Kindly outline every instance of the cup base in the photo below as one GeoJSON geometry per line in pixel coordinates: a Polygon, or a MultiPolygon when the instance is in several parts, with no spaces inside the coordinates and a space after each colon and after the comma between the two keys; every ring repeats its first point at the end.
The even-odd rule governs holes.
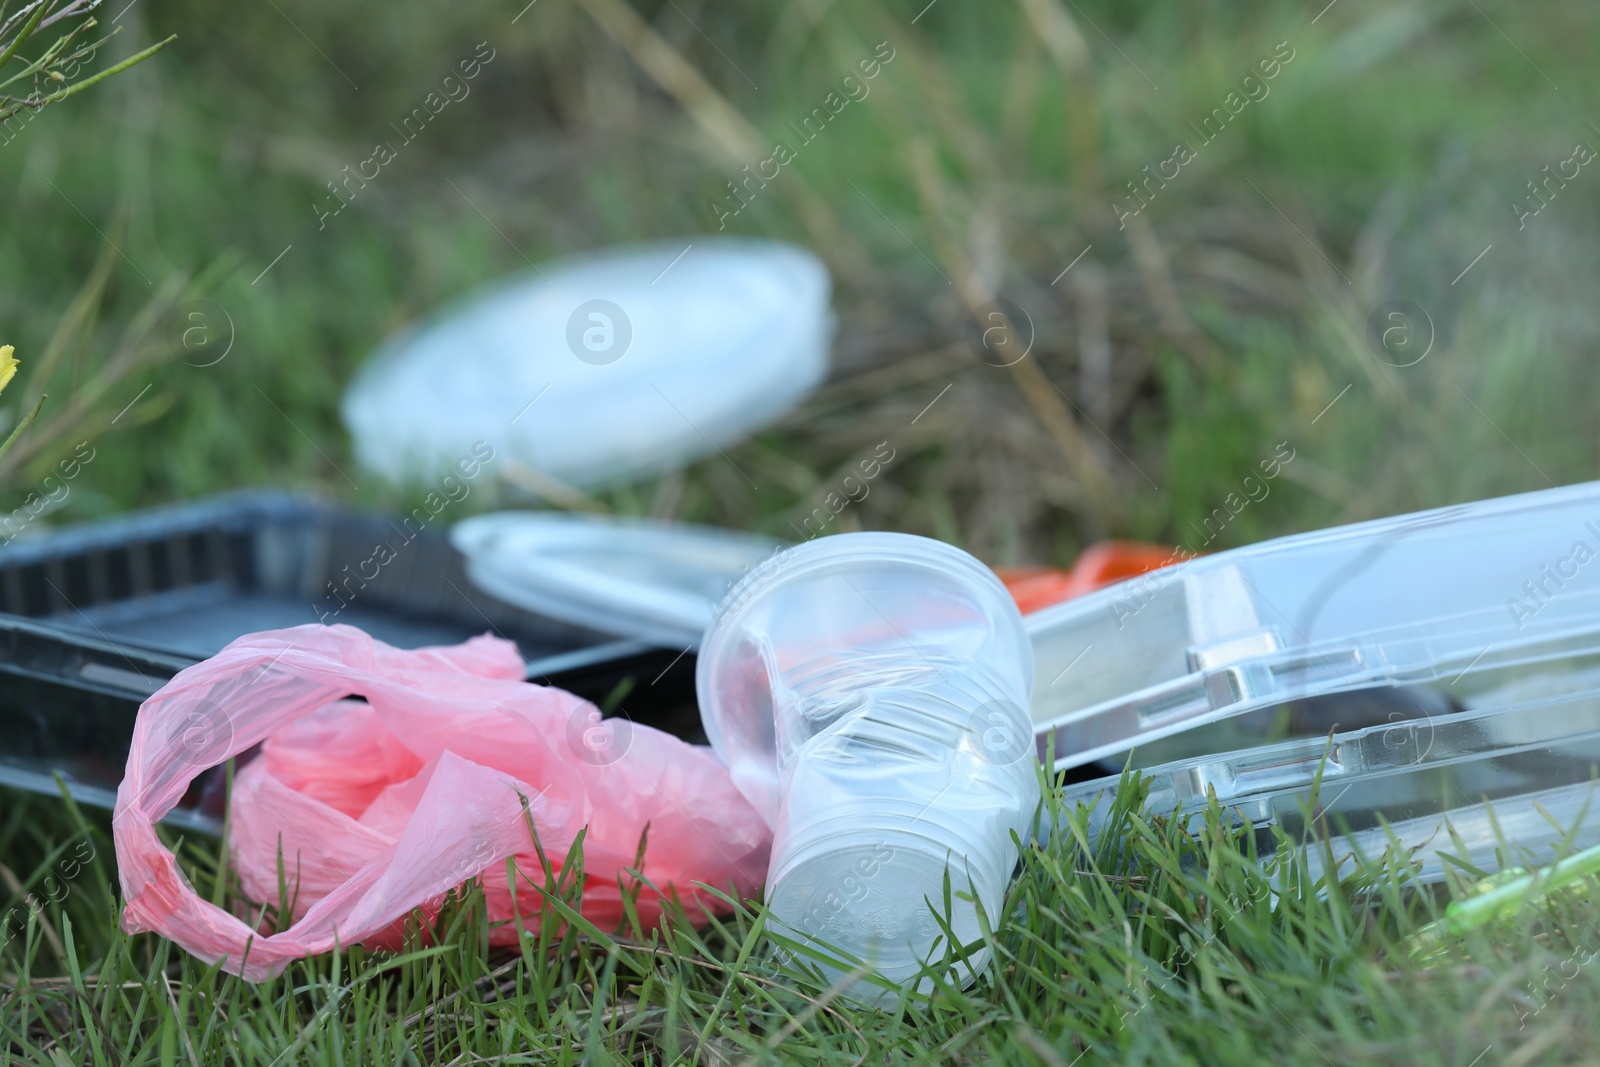
{"type": "MultiPolygon", "coordinates": [[[[970,944],[981,936],[973,887],[960,854],[928,837],[910,832],[887,829],[843,835],[819,842],[786,859],[769,882],[769,918],[780,931],[815,944],[822,952],[861,963],[899,985],[907,985],[929,959],[941,957],[948,947],[947,924],[959,944],[970,944]],[[948,913],[945,904],[945,883],[948,870],[950,890],[948,913]]],[[[858,979],[845,992],[868,1003],[898,995],[858,979]]],[[[958,966],[978,972],[987,964],[988,950],[981,950],[958,966]]],[[[999,903],[998,894],[980,887],[977,893],[991,916],[999,903]]],[[[823,965],[823,971],[836,980],[849,969],[823,965]]]]}

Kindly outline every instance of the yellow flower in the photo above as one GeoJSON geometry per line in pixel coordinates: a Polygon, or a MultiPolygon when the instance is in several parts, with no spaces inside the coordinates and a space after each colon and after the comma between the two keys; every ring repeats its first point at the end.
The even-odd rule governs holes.
{"type": "Polygon", "coordinates": [[[0,391],[3,391],[15,375],[19,362],[13,357],[14,347],[10,345],[2,345],[0,349],[0,391]]]}

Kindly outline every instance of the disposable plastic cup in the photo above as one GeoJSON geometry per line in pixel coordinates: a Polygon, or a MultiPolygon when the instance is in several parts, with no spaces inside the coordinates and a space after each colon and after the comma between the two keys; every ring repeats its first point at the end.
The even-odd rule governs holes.
{"type": "MultiPolygon", "coordinates": [[[[705,729],[739,787],[775,830],[766,894],[775,930],[861,964],[902,985],[910,984],[926,960],[941,958],[951,939],[970,947],[981,935],[978,906],[994,921],[1018,856],[1013,836],[1026,841],[1038,800],[1038,755],[1028,709],[1033,675],[1032,649],[1018,609],[995,574],[965,552],[940,542],[902,534],[866,533],[831,536],[775,554],[738,584],[720,606],[702,647],[696,678],[705,729]]],[[[879,1001],[894,995],[857,977],[848,990],[858,1000],[879,1001]]],[[[987,951],[968,954],[958,973],[967,980],[984,968],[987,951]]]]}

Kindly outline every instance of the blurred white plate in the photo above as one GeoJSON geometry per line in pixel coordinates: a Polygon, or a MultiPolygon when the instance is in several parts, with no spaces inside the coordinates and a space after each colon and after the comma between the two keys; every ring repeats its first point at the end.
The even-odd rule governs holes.
{"type": "Polygon", "coordinates": [[[800,402],[825,377],[832,326],[827,269],[808,251],[777,243],[699,237],[654,245],[625,247],[556,262],[492,285],[387,342],[354,377],[341,408],[361,464],[392,483],[424,486],[452,472],[480,440],[495,449],[495,464],[514,460],[576,488],[643,478],[681,467],[768,425],[800,402]]]}

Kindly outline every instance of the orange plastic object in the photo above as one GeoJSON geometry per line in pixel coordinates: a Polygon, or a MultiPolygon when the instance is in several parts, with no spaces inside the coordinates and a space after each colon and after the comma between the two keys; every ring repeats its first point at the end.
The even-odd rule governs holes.
{"type": "Polygon", "coordinates": [[[1130,578],[1179,562],[1184,556],[1178,549],[1149,543],[1122,541],[1105,541],[1092,544],[1078,558],[1071,570],[1048,567],[997,568],[997,572],[1023,614],[1035,612],[1063,601],[1130,578]]]}

